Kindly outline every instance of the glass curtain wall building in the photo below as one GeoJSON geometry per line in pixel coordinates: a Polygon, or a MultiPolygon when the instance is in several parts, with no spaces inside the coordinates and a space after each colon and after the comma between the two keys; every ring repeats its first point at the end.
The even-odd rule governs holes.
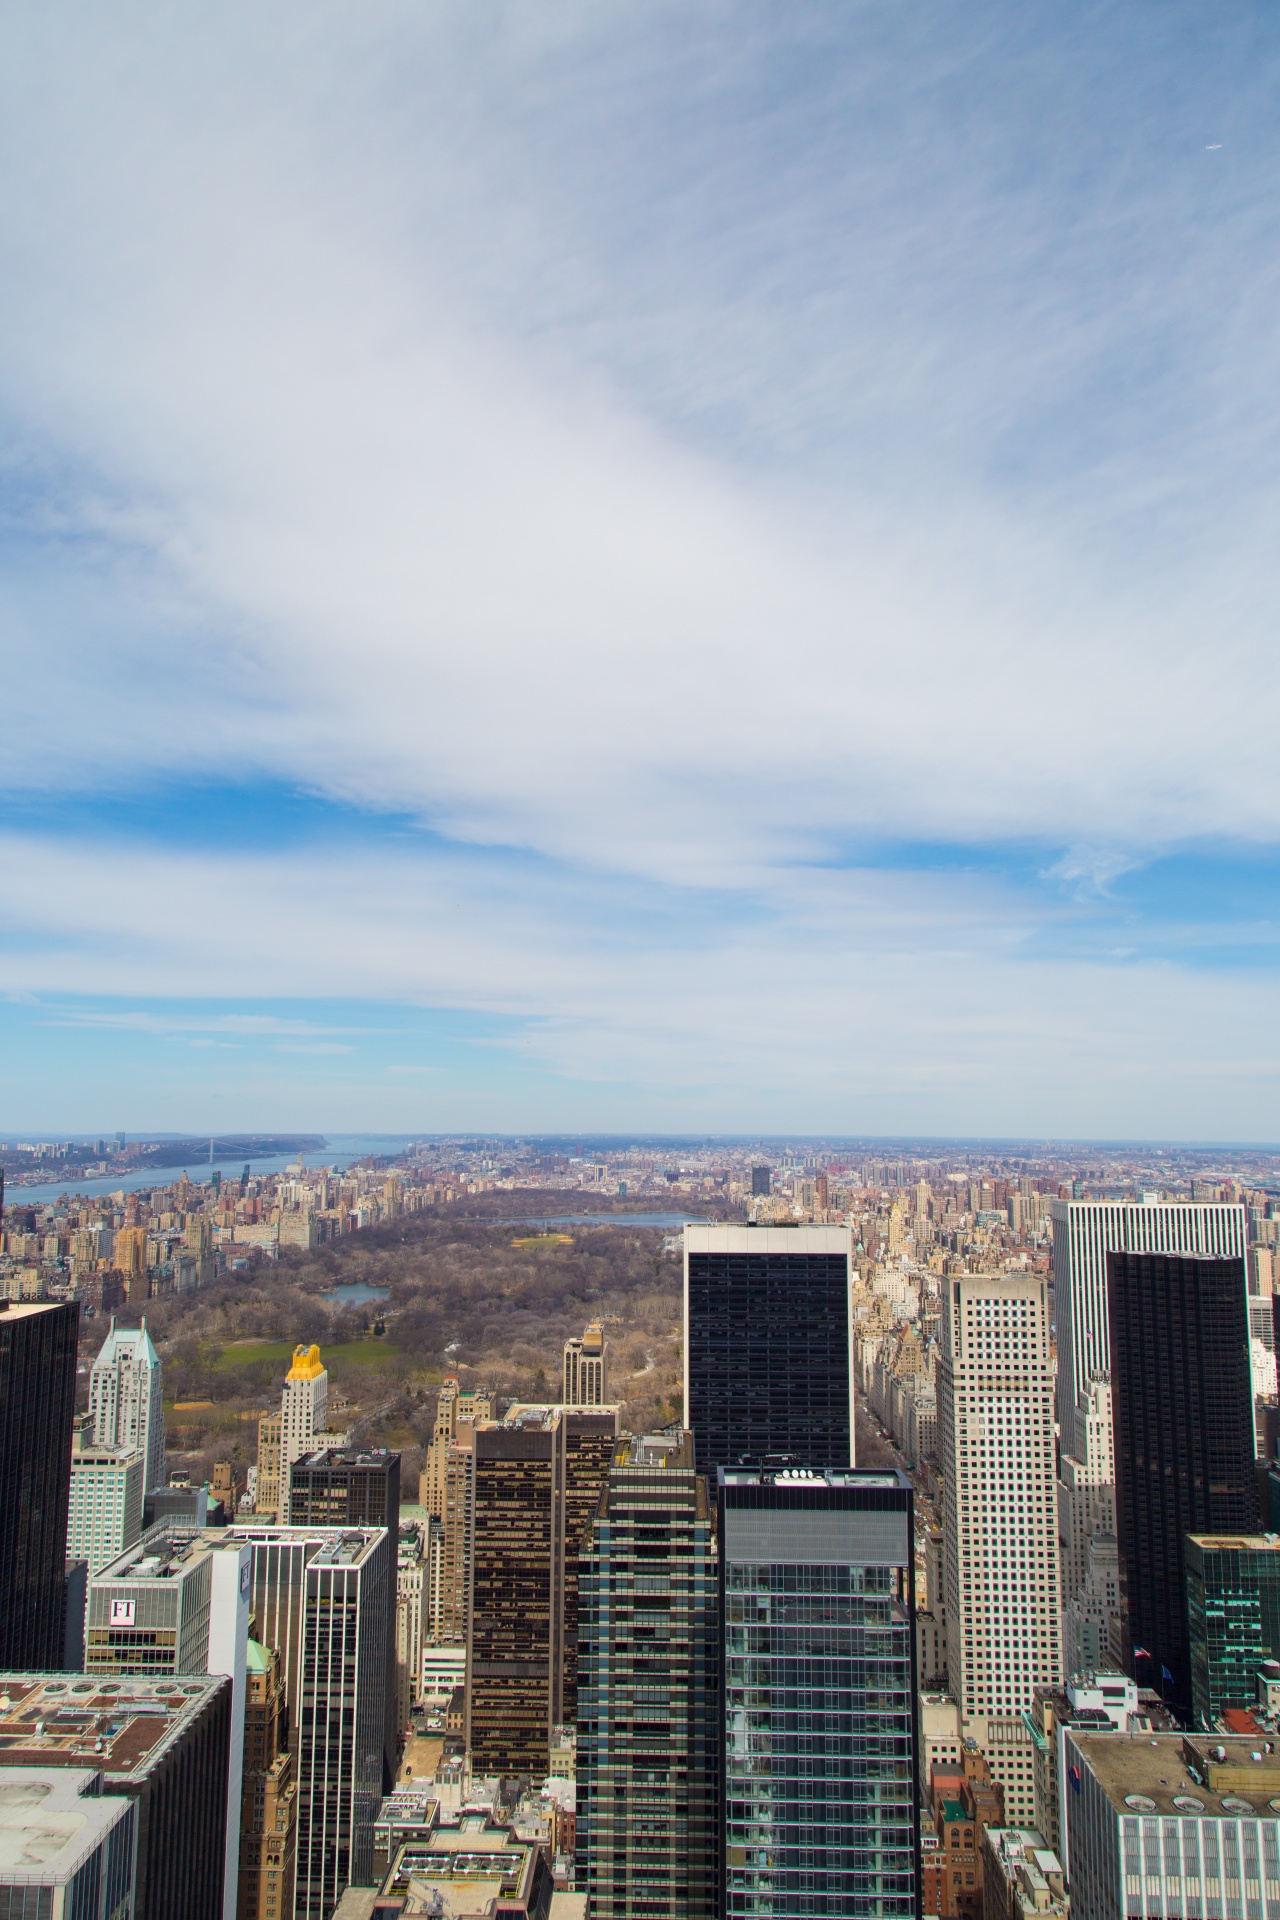
{"type": "Polygon", "coordinates": [[[714,1515],[705,1478],[694,1473],[692,1436],[679,1431],[618,1443],[610,1478],[584,1543],[579,1565],[578,1798],[580,1880],[595,1920],[663,1915],[664,1920],[715,1920],[718,1723],[715,1687],[718,1646],[714,1515]]]}
{"type": "Polygon", "coordinates": [[[829,1914],[908,1920],[919,1913],[920,1887],[913,1581],[914,1529],[912,1483],[900,1472],[720,1469],[719,1542],[722,1642],[721,1792],[723,1808],[720,1912],[724,1920],[803,1920],[829,1914]]]}

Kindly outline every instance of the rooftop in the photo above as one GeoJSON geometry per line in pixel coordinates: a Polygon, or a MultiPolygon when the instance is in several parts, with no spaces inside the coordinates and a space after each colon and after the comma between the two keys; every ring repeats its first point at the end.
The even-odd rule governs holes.
{"type": "Polygon", "coordinates": [[[1280,1553],[1280,1534],[1272,1533],[1254,1534],[1192,1534],[1187,1537],[1203,1551],[1243,1551],[1280,1553]]]}
{"type": "Polygon", "coordinates": [[[96,1791],[99,1777],[96,1769],[14,1768],[0,1775],[0,1874],[11,1887],[23,1883],[39,1885],[70,1881],[131,1804],[124,1795],[102,1795],[96,1791]]]}
{"type": "Polygon", "coordinates": [[[231,1683],[222,1677],[196,1677],[171,1680],[115,1675],[98,1679],[86,1675],[0,1674],[0,1767],[90,1767],[112,1778],[142,1778],[206,1707],[211,1698],[231,1683]]]}
{"type": "Polygon", "coordinates": [[[287,1382],[310,1381],[317,1379],[325,1372],[318,1345],[312,1344],[309,1348],[299,1344],[295,1349],[292,1364],[286,1376],[287,1382]]]}
{"type": "Polygon", "coordinates": [[[1067,1727],[1066,1740],[1080,1751],[1117,1812],[1214,1817],[1275,1817],[1280,1810],[1280,1755],[1268,1754],[1251,1739],[1222,1735],[1192,1736],[1177,1732],[1106,1732],[1067,1727]]]}

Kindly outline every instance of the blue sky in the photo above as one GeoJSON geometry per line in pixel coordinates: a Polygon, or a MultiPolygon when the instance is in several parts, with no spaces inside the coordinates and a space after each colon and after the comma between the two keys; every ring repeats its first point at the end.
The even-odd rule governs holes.
{"type": "Polygon", "coordinates": [[[5,696],[0,741],[0,1130],[217,1127],[766,1130],[1275,1139],[1280,911],[1276,492],[1278,231],[1275,16],[1261,5],[779,4],[226,6],[184,14],[127,4],[11,7],[0,30],[0,610],[5,696]]]}

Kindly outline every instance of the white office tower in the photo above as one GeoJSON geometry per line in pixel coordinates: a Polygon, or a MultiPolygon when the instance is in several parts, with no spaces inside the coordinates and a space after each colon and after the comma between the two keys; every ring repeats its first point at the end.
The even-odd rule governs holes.
{"type": "Polygon", "coordinates": [[[1083,1453],[1078,1459],[1064,1450],[1061,1457],[1058,1500],[1062,1603],[1065,1609],[1081,1591],[1087,1573],[1090,1542],[1096,1537],[1115,1536],[1116,1527],[1110,1379],[1100,1373],[1092,1379],[1076,1410],[1075,1432],[1083,1453]]]}
{"type": "Polygon", "coordinates": [[[1054,1447],[1053,1386],[1046,1282],[1037,1277],[970,1276],[947,1280],[938,1379],[939,1438],[945,1486],[945,1602],[948,1686],[959,1707],[964,1735],[977,1741],[1005,1792],[1006,1820],[1030,1826],[1034,1812],[1033,1754],[1023,1717],[1031,1707],[1034,1688],[1062,1684],[1054,1447]]]}
{"type": "Polygon", "coordinates": [[[67,1559],[86,1561],[90,1578],[139,1540],[142,1527],[145,1463],[140,1450],[112,1446],[96,1447],[91,1443],[78,1445],[72,1452],[68,1516],[67,1559]]]}
{"type": "Polygon", "coordinates": [[[321,1360],[319,1347],[313,1343],[310,1347],[297,1346],[282,1394],[280,1474],[281,1504],[285,1504],[292,1464],[316,1449],[317,1439],[326,1429],[328,1376],[321,1360]]]}
{"type": "Polygon", "coordinates": [[[1052,1204],[1054,1288],[1058,1344],[1058,1399],[1062,1452],[1081,1462],[1087,1458],[1088,1438],[1082,1424],[1091,1381],[1110,1375],[1106,1267],[1107,1252],[1126,1251],[1245,1259],[1247,1244],[1246,1208],[1238,1204],[1165,1202],[1152,1199],[1140,1202],[1056,1201],[1052,1204]]]}
{"type": "Polygon", "coordinates": [[[164,1439],[162,1365],[143,1321],[138,1329],[118,1328],[113,1316],[108,1336],[91,1369],[89,1404],[95,1445],[140,1450],[145,1463],[144,1494],[166,1483],[164,1439]]]}

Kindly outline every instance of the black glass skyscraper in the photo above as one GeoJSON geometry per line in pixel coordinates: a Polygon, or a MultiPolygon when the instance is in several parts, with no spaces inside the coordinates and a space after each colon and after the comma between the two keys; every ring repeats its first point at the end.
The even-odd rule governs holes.
{"type": "Polygon", "coordinates": [[[1119,1553],[1137,1676],[1161,1690],[1171,1706],[1185,1716],[1191,1710],[1191,1680],[1185,1592],[1185,1535],[1251,1533],[1258,1525],[1247,1292],[1244,1260],[1115,1252],[1106,1255],[1119,1553]]]}
{"type": "Polygon", "coordinates": [[[716,1467],[784,1459],[817,1468],[849,1468],[853,1458],[850,1350],[850,1232],[841,1228],[757,1228],[688,1226],[685,1230],[685,1423],[694,1433],[698,1471],[714,1473],[716,1467]]]}
{"type": "Polygon", "coordinates": [[[60,1669],[63,1661],[65,1582],[72,1426],[74,1416],[79,1306],[75,1303],[4,1303],[0,1316],[0,1669],[60,1669]]]}

